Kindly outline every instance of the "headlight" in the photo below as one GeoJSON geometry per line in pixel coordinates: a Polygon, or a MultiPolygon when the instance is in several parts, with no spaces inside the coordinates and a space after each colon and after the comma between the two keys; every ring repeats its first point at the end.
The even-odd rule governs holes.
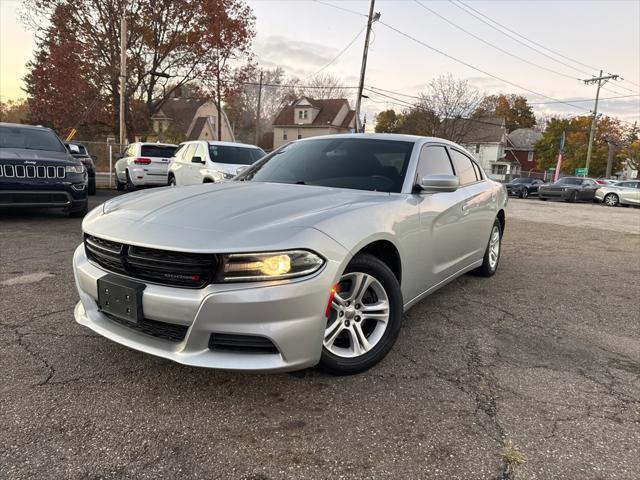
{"type": "Polygon", "coordinates": [[[222,172],[223,178],[226,179],[231,179],[235,177],[236,175],[237,174],[225,173],[227,172],[222,172]]]}
{"type": "Polygon", "coordinates": [[[78,166],[66,166],[65,169],[66,173],[74,173],[81,174],[85,172],[84,166],[80,165],[78,166]]]}
{"type": "Polygon", "coordinates": [[[324,263],[323,259],[315,253],[304,250],[292,250],[290,251],[223,255],[222,280],[227,282],[234,281],[260,281],[286,279],[312,274],[320,269],[324,263]]]}

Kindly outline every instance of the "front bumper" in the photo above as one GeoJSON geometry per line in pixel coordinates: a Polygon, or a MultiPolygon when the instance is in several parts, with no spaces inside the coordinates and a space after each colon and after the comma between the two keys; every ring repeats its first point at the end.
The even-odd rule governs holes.
{"type": "Polygon", "coordinates": [[[336,262],[328,261],[320,272],[311,277],[297,281],[243,284],[213,284],[198,290],[148,284],[143,294],[143,308],[145,319],[189,327],[183,341],[174,342],[143,333],[111,320],[97,309],[97,280],[108,273],[89,262],[85,255],[84,246],[80,245],[75,252],[73,262],[75,281],[81,298],[74,311],[76,321],[108,339],[137,350],[191,366],[259,372],[275,372],[296,370],[316,365],[320,358],[326,319],[324,315],[331,287],[337,280],[341,266],[336,262]],[[209,348],[209,339],[212,333],[225,334],[254,335],[269,339],[277,349],[277,353],[259,353],[244,351],[222,351],[209,348]]]}
{"type": "Polygon", "coordinates": [[[606,194],[602,189],[597,189],[594,196],[594,199],[600,202],[603,202],[606,194]]]}
{"type": "Polygon", "coordinates": [[[538,193],[539,198],[558,199],[565,200],[569,199],[573,191],[571,190],[544,190],[540,189],[538,193]]]}

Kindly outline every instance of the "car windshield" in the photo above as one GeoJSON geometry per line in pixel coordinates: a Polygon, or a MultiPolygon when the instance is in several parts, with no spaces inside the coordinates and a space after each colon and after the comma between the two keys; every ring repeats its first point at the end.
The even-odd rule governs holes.
{"type": "Polygon", "coordinates": [[[25,149],[49,151],[62,152],[66,152],[64,145],[51,130],[8,126],[0,126],[0,148],[6,148],[25,149]]]}
{"type": "Polygon", "coordinates": [[[211,161],[224,164],[243,165],[251,165],[264,156],[265,152],[258,148],[252,148],[224,145],[209,145],[209,153],[211,161]]]}
{"type": "Polygon", "coordinates": [[[580,185],[582,184],[584,180],[580,178],[560,178],[556,183],[556,184],[561,185],[580,185]]]}
{"type": "Polygon", "coordinates": [[[141,145],[141,156],[146,157],[155,157],[168,158],[173,157],[177,147],[173,146],[159,145],[141,145]]]}
{"type": "Polygon", "coordinates": [[[512,181],[512,183],[517,184],[525,184],[532,183],[533,181],[533,179],[529,178],[517,178],[512,181]]]}
{"type": "Polygon", "coordinates": [[[308,140],[289,144],[265,158],[239,176],[237,181],[248,181],[301,184],[352,189],[400,193],[414,145],[414,142],[355,138],[333,138],[308,140]]]}

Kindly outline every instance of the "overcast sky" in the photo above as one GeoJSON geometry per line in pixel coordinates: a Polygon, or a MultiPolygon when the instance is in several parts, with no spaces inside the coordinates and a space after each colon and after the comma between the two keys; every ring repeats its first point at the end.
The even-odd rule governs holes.
{"type": "MultiPolygon", "coordinates": [[[[554,100],[582,100],[595,96],[595,86],[588,86],[579,81],[600,68],[621,75],[626,81],[609,83],[601,93],[601,97],[627,97],[601,101],[599,111],[630,121],[640,120],[640,0],[574,1],[495,1],[463,0],[477,17],[483,15],[534,41],[559,53],[562,57],[532,44],[545,55],[528,48],[474,17],[451,1],[420,1],[429,11],[413,0],[377,0],[375,10],[382,14],[381,22],[374,25],[368,62],[366,85],[411,95],[418,94],[433,77],[450,72],[456,77],[467,79],[476,87],[491,93],[523,93],[539,112],[570,114],[589,113],[584,110],[557,103],[539,104],[554,100]],[[393,27],[424,44],[409,39],[388,27],[393,27]],[[535,94],[508,84],[502,79],[535,92],[535,94]],[[497,50],[479,39],[495,45],[512,55],[497,50]],[[477,39],[455,27],[452,23],[472,33],[477,39]],[[468,64],[463,65],[442,53],[468,64]],[[423,44],[441,51],[437,53],[423,44]]],[[[248,2],[253,8],[257,19],[257,36],[253,45],[258,61],[264,67],[282,66],[289,74],[305,79],[336,59],[323,71],[340,77],[347,86],[357,86],[369,1],[252,0],[248,2]],[[355,37],[353,44],[340,57],[334,59],[355,37]]],[[[25,64],[31,57],[34,43],[31,33],[24,30],[16,16],[20,1],[0,0],[0,94],[3,100],[25,96],[21,90],[25,64]]],[[[391,99],[369,92],[370,100],[364,100],[363,107],[370,121],[376,112],[394,106],[391,99]]],[[[410,97],[389,93],[393,97],[410,103],[410,97]]],[[[588,110],[593,102],[573,102],[588,110]]]]}

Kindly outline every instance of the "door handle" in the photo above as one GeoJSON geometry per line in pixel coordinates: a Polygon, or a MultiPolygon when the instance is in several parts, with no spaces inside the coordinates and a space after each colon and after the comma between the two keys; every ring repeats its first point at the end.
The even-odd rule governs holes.
{"type": "Polygon", "coordinates": [[[462,211],[464,215],[468,215],[470,208],[471,207],[467,204],[463,204],[461,208],[462,211]]]}

